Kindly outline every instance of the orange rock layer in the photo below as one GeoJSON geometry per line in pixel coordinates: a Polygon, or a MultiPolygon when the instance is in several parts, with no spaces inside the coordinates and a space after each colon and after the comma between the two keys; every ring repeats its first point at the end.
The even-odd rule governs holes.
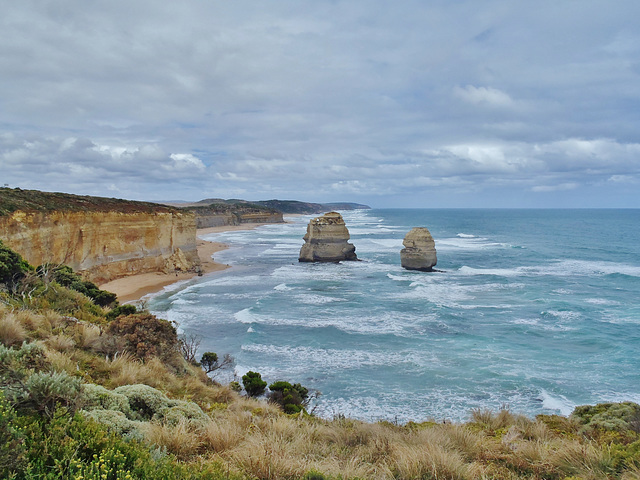
{"type": "Polygon", "coordinates": [[[32,264],[59,263],[68,265],[88,279],[99,284],[117,278],[140,273],[196,270],[200,266],[196,248],[196,224],[194,214],[190,212],[164,211],[152,212],[81,212],[73,211],[29,212],[18,211],[0,218],[0,237],[5,244],[19,253],[32,264]]]}

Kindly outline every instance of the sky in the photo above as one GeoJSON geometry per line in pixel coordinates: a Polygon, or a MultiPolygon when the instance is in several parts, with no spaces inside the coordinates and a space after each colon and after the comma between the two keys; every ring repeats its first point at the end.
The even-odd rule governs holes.
{"type": "Polygon", "coordinates": [[[153,201],[194,200],[216,197],[254,200],[291,199],[316,202],[351,201],[378,207],[448,208],[640,207],[640,2],[636,0],[252,0],[182,0],[176,3],[153,0],[19,0],[0,5],[0,186],[153,201]]]}

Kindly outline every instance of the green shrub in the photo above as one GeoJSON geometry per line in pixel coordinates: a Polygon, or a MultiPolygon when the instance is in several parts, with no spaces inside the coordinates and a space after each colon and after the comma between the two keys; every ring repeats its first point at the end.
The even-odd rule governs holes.
{"type": "Polygon", "coordinates": [[[18,406],[29,408],[46,416],[51,417],[55,411],[60,406],[65,407],[72,412],[76,409],[82,399],[81,384],[80,379],[71,376],[65,372],[38,372],[29,376],[24,385],[24,392],[18,400],[18,406]]]}
{"type": "Polygon", "coordinates": [[[269,385],[270,393],[268,397],[270,401],[279,405],[285,413],[292,414],[298,413],[304,410],[308,397],[308,389],[298,383],[293,385],[285,381],[278,381],[269,385]]]}
{"type": "Polygon", "coordinates": [[[175,400],[170,400],[170,407],[160,410],[154,417],[154,419],[161,420],[165,423],[173,425],[184,419],[195,425],[203,424],[209,418],[195,402],[175,400]]]}
{"type": "Polygon", "coordinates": [[[32,298],[29,303],[30,308],[44,310],[48,309],[53,310],[63,315],[71,316],[79,320],[84,320],[92,322],[100,322],[104,317],[104,313],[101,308],[85,295],[72,289],[53,283],[32,298]]]}
{"type": "Polygon", "coordinates": [[[105,426],[109,431],[119,435],[125,436],[130,439],[142,440],[144,437],[142,428],[145,424],[144,422],[129,419],[125,414],[118,410],[104,409],[96,409],[88,411],[85,410],[81,412],[84,416],[105,426]]]}
{"type": "Polygon", "coordinates": [[[16,412],[0,391],[0,478],[10,478],[10,474],[18,469],[24,460],[24,453],[23,436],[16,424],[17,417],[16,412]]]}
{"type": "Polygon", "coordinates": [[[242,378],[243,385],[248,396],[251,397],[256,397],[262,395],[265,391],[268,382],[263,381],[259,372],[248,371],[242,378]]]}
{"type": "Polygon", "coordinates": [[[115,393],[124,395],[128,400],[131,413],[130,418],[138,420],[150,420],[157,414],[159,414],[173,405],[172,401],[163,393],[152,387],[142,384],[137,384],[133,385],[126,385],[119,387],[114,390],[115,393]]]}
{"type": "Polygon", "coordinates": [[[113,308],[107,313],[106,318],[109,320],[113,320],[119,316],[124,315],[131,315],[137,313],[137,309],[134,305],[126,304],[124,305],[120,305],[113,308]]]}
{"type": "Polygon", "coordinates": [[[84,392],[85,410],[94,409],[112,410],[117,411],[129,416],[131,413],[128,397],[126,395],[109,390],[102,386],[93,384],[84,384],[82,387],[84,392]]]}
{"type": "Polygon", "coordinates": [[[581,432],[587,432],[608,431],[622,433],[632,432],[636,433],[640,433],[640,405],[632,402],[623,402],[621,403],[604,403],[593,406],[589,405],[581,406],[576,407],[572,413],[571,418],[579,422],[582,426],[581,432]]]}
{"type": "Polygon", "coordinates": [[[0,344],[0,389],[10,401],[15,402],[23,398],[28,394],[25,390],[25,381],[35,372],[45,369],[47,365],[43,349],[38,343],[28,343],[24,342],[19,349],[6,347],[0,344]]]}
{"type": "Polygon", "coordinates": [[[20,255],[4,245],[0,239],[0,283],[11,285],[17,283],[24,277],[26,273],[33,270],[33,267],[26,261],[20,255]]]}
{"type": "MultiPolygon", "coordinates": [[[[26,460],[18,478],[52,480],[56,479],[157,480],[175,479],[188,480],[219,480],[238,477],[226,477],[218,464],[211,462],[204,464],[187,465],[178,463],[173,455],[157,455],[150,451],[149,447],[131,438],[130,434],[124,436],[109,432],[104,426],[78,414],[72,417],[59,410],[51,420],[37,417],[23,417],[20,421],[24,429],[26,460]]],[[[121,418],[116,411],[114,418],[121,418]]]]}
{"type": "Polygon", "coordinates": [[[66,287],[81,293],[92,299],[96,305],[103,307],[109,306],[117,304],[117,298],[116,294],[99,289],[95,284],[89,281],[83,280],[81,276],[73,271],[71,267],[64,265],[57,265],[45,264],[38,267],[37,274],[48,276],[62,286],[66,287]]]}

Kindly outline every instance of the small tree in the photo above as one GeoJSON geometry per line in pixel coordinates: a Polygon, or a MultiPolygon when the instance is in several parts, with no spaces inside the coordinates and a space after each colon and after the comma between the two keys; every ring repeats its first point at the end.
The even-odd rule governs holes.
{"type": "Polygon", "coordinates": [[[191,334],[187,335],[180,336],[179,342],[180,350],[185,360],[190,363],[194,365],[198,365],[196,358],[197,352],[201,342],[201,337],[195,334],[191,334]]]}
{"type": "Polygon", "coordinates": [[[261,373],[250,371],[242,377],[243,386],[249,397],[255,397],[259,396],[263,394],[267,386],[267,382],[263,381],[261,377],[261,373]]]}
{"type": "Polygon", "coordinates": [[[219,360],[217,353],[213,352],[206,352],[201,356],[200,364],[207,374],[214,372],[218,370],[232,366],[234,363],[233,357],[229,354],[224,354],[222,361],[219,360]]]}

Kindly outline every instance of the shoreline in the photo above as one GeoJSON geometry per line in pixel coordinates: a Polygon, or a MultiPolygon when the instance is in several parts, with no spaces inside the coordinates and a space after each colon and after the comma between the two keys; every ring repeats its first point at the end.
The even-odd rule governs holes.
{"type": "MultiPolygon", "coordinates": [[[[159,292],[166,286],[182,281],[186,281],[198,276],[198,273],[175,273],[149,272],[120,278],[101,284],[99,288],[116,294],[120,304],[133,303],[140,300],[147,295],[159,292]]],[[[230,225],[204,228],[196,230],[196,246],[198,255],[200,259],[202,276],[209,275],[223,271],[231,266],[216,262],[212,255],[229,248],[229,245],[219,242],[206,241],[200,237],[214,233],[221,233],[229,231],[246,230],[251,230],[264,225],[271,225],[271,223],[250,223],[252,224],[230,225]]]]}

